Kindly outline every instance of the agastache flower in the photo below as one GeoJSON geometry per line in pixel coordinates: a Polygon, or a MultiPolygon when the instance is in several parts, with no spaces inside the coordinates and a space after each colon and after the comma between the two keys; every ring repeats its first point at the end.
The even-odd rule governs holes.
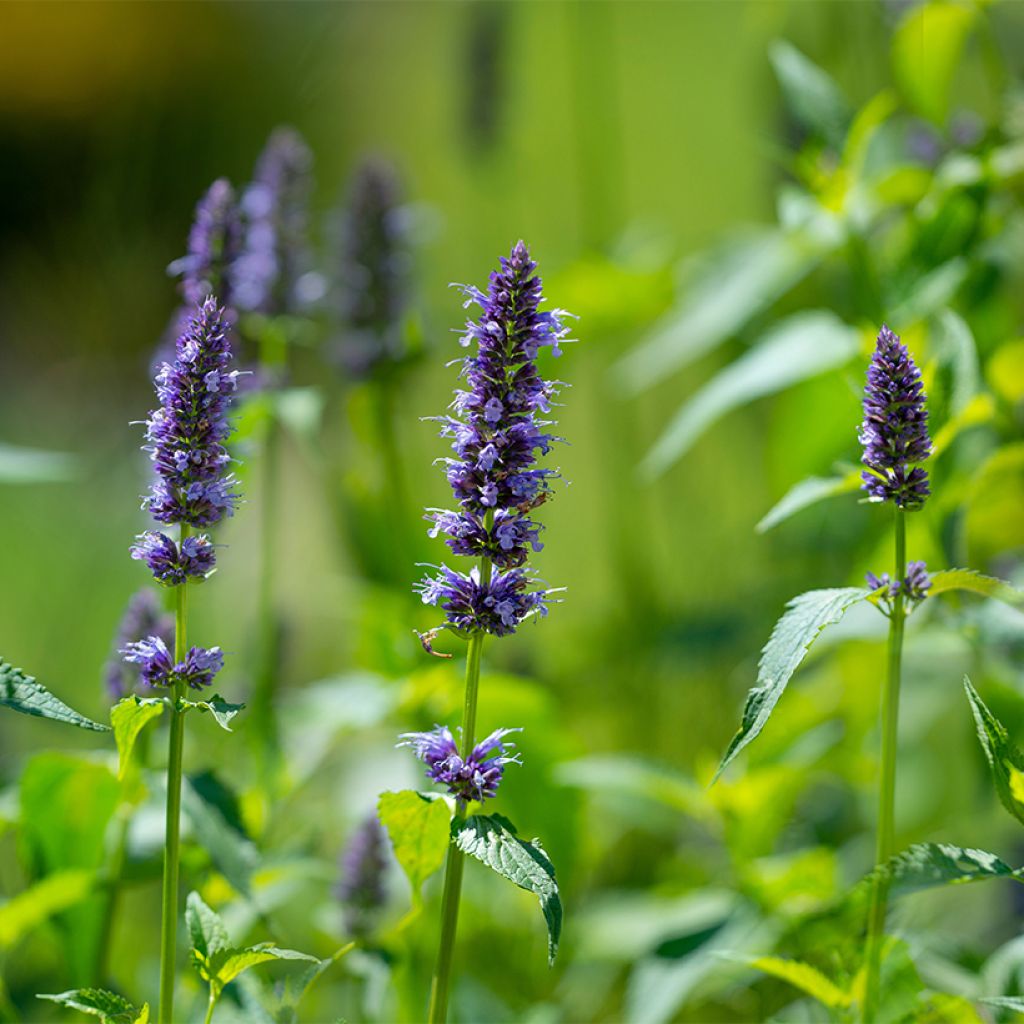
{"type": "Polygon", "coordinates": [[[193,224],[189,235],[186,255],[173,262],[168,268],[168,273],[181,278],[181,292],[188,306],[199,305],[208,294],[216,294],[225,307],[233,306],[233,265],[240,255],[241,235],[241,223],[234,190],[226,179],[217,179],[211,186],[196,206],[193,224]]]}
{"type": "Polygon", "coordinates": [[[183,523],[201,527],[211,526],[232,513],[239,497],[234,490],[235,478],[226,470],[231,460],[223,444],[231,430],[226,413],[237,385],[238,371],[228,369],[231,353],[224,314],[211,295],[197,308],[177,342],[174,361],[160,365],[155,380],[160,407],[151,413],[146,425],[147,451],[151,457],[157,477],[143,506],[162,524],[183,523]]]}
{"type": "Polygon", "coordinates": [[[386,836],[376,814],[371,814],[357,829],[343,853],[341,860],[341,876],[335,893],[342,904],[346,928],[353,935],[359,937],[367,935],[372,929],[374,920],[386,902],[385,878],[388,866],[386,836]]]}
{"type": "Polygon", "coordinates": [[[511,763],[520,763],[518,755],[508,756],[514,744],[505,741],[504,737],[520,729],[498,729],[476,745],[465,759],[461,756],[451,731],[445,726],[436,726],[433,731],[402,734],[400,746],[412,747],[416,756],[427,766],[427,776],[434,781],[447,787],[450,794],[463,801],[482,801],[494,796],[502,779],[505,765],[511,763]]]}
{"type": "Polygon", "coordinates": [[[448,625],[464,632],[512,633],[527,615],[544,610],[548,590],[529,590],[534,579],[521,569],[531,551],[540,551],[539,528],[529,513],[547,499],[554,470],[534,466],[539,455],[547,454],[557,438],[544,429],[551,424],[537,417],[548,412],[559,384],[542,378],[535,363],[539,352],[546,347],[557,357],[568,332],[564,310],[539,311],[543,288],[525,244],[520,241],[491,276],[487,294],[472,286],[465,286],[466,306],[479,305],[482,315],[468,322],[459,343],[474,350],[462,360],[462,377],[467,387],[457,390],[449,415],[440,419],[442,436],[450,438],[454,456],[445,460],[446,474],[459,506],[455,511],[429,509],[430,535],[446,534],[452,553],[488,560],[499,570],[491,579],[476,570],[465,576],[442,565],[437,576],[422,581],[417,588],[424,602],[444,608],[448,625]]]}
{"type": "Polygon", "coordinates": [[[180,547],[170,538],[161,532],[148,531],[136,537],[136,544],[130,549],[131,557],[145,562],[159,583],[172,586],[183,584],[189,578],[204,579],[213,571],[215,564],[214,547],[206,535],[187,536],[180,547]]]}
{"type": "Polygon", "coordinates": [[[865,448],[862,460],[867,469],[862,475],[863,487],[873,501],[892,501],[897,507],[910,510],[920,508],[930,492],[927,472],[915,464],[924,461],[932,450],[927,425],[927,412],[920,373],[906,347],[888,327],[882,326],[868,371],[864,397],[864,418],[858,439],[865,448]]]}
{"type": "Polygon", "coordinates": [[[223,654],[218,646],[208,649],[194,646],[189,649],[184,661],[175,663],[164,640],[158,636],[151,636],[133,643],[128,643],[120,650],[125,660],[138,666],[141,677],[148,685],[172,687],[183,684],[193,689],[201,689],[211,684],[215,675],[223,666],[223,654]]]}
{"type": "MultiPolygon", "coordinates": [[[[119,655],[121,649],[150,635],[158,636],[166,645],[172,644],[174,635],[174,616],[163,611],[155,593],[151,590],[144,588],[131,597],[117,629],[114,644],[115,655],[119,655]]],[[[118,701],[133,691],[138,681],[138,672],[134,666],[129,666],[118,657],[111,657],[104,667],[104,679],[108,693],[112,700],[118,701]]]]}
{"type": "Polygon", "coordinates": [[[932,580],[924,561],[912,561],[907,564],[905,577],[900,581],[896,580],[887,572],[877,575],[871,572],[866,573],[866,581],[869,588],[876,593],[876,597],[887,611],[891,611],[895,599],[902,593],[905,602],[912,607],[925,599],[932,584],[932,580]]]}

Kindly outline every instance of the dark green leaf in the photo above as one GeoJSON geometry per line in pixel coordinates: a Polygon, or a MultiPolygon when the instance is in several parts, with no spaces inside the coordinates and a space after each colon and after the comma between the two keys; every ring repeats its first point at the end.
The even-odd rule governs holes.
{"type": "Polygon", "coordinates": [[[109,731],[109,727],[93,721],[75,711],[62,702],[34,679],[0,658],[0,706],[5,706],[26,714],[62,722],[93,731],[109,731]]]}
{"type": "Polygon", "coordinates": [[[397,792],[384,792],[378,800],[378,815],[380,821],[388,831],[396,858],[409,880],[415,900],[419,899],[422,886],[427,878],[442,867],[451,841],[451,809],[444,799],[434,799],[410,790],[397,792]]]}
{"type": "Polygon", "coordinates": [[[965,675],[964,685],[976,723],[979,740],[985,753],[998,796],[1004,807],[1019,821],[1024,825],[1024,756],[1010,739],[1005,728],[986,706],[971,683],[965,675]]]}
{"type": "Polygon", "coordinates": [[[196,891],[189,893],[186,903],[185,917],[193,949],[206,960],[229,947],[229,938],[220,916],[205,903],[196,891]]]}
{"type": "Polygon", "coordinates": [[[888,875],[890,896],[897,897],[939,886],[951,884],[962,884],[994,878],[1006,878],[1024,882],[1024,869],[1013,869],[995,855],[981,850],[961,847],[950,844],[925,843],[914,845],[890,859],[884,866],[871,873],[860,885],[866,891],[877,874],[882,873],[888,875]]]}
{"type": "Polygon", "coordinates": [[[562,908],[554,868],[538,841],[527,842],[516,835],[516,830],[508,820],[499,815],[474,815],[463,821],[457,819],[452,826],[452,835],[458,847],[516,885],[538,896],[547,926],[549,939],[548,947],[549,963],[553,963],[557,951],[562,925],[562,908]]]}
{"type": "Polygon", "coordinates": [[[776,40],[770,47],[769,56],[787,105],[797,120],[806,128],[838,149],[842,142],[851,118],[850,107],[835,81],[820,67],[785,40],[776,40]]]}
{"type": "Polygon", "coordinates": [[[136,695],[131,695],[122,699],[111,710],[111,720],[119,756],[119,765],[118,778],[122,780],[127,772],[135,742],[141,731],[148,722],[162,714],[167,702],[161,698],[141,698],[136,695]]]}
{"type": "Polygon", "coordinates": [[[251,841],[233,828],[216,805],[204,799],[203,795],[193,787],[189,779],[183,781],[182,798],[182,808],[190,821],[200,846],[205,849],[214,865],[237,891],[247,896],[251,895],[252,876],[258,865],[259,859],[257,851],[251,841]]]}
{"type": "Polygon", "coordinates": [[[202,712],[210,712],[220,727],[227,731],[231,732],[230,723],[235,716],[247,706],[243,703],[228,703],[218,694],[214,694],[209,700],[201,701],[182,700],[182,706],[186,708],[194,708],[202,712]]]}
{"type": "Polygon", "coordinates": [[[1005,581],[987,576],[970,569],[949,569],[932,573],[932,583],[928,593],[929,597],[952,591],[962,590],[997,599],[1012,605],[1024,604],[1024,593],[1005,581]]]}
{"type": "Polygon", "coordinates": [[[147,1024],[149,1017],[148,1003],[139,1009],[126,999],[118,994],[101,989],[91,988],[80,988],[57,994],[42,994],[37,997],[89,1015],[99,1017],[104,1024],[147,1024]]]}
{"type": "Polygon", "coordinates": [[[783,522],[798,512],[830,497],[856,492],[861,487],[861,475],[859,470],[853,469],[843,475],[829,478],[810,477],[794,485],[783,497],[758,523],[755,528],[756,533],[764,533],[783,522]]]}
{"type": "Polygon", "coordinates": [[[740,728],[731,742],[712,781],[716,780],[739,752],[759,735],[796,669],[813,643],[824,628],[839,621],[850,607],[868,597],[871,592],[864,588],[837,588],[805,592],[790,602],[785,613],[777,623],[763,651],[758,670],[757,685],[749,692],[743,711],[740,728]]]}

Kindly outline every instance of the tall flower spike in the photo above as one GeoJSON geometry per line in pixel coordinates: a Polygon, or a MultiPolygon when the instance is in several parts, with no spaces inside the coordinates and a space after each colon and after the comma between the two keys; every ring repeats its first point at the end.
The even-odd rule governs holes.
{"type": "Polygon", "coordinates": [[[386,903],[385,878],[388,866],[386,836],[376,814],[370,814],[356,831],[343,852],[341,860],[341,876],[335,893],[342,904],[346,929],[354,936],[363,937],[372,930],[375,919],[386,903]]]}
{"type": "Polygon", "coordinates": [[[927,409],[919,370],[899,337],[883,324],[868,371],[864,397],[864,416],[859,439],[864,448],[862,460],[867,469],[862,475],[863,487],[873,501],[892,501],[897,507],[910,510],[921,508],[930,492],[927,472],[916,464],[924,461],[932,450],[927,424],[927,409]]]}
{"type": "Polygon", "coordinates": [[[463,359],[461,375],[467,387],[456,391],[451,415],[441,418],[441,435],[451,438],[455,457],[446,459],[447,477],[459,506],[456,511],[427,510],[431,535],[446,534],[448,547],[456,554],[485,559],[503,571],[493,574],[461,574],[443,566],[437,576],[423,580],[417,588],[424,602],[444,608],[448,624],[461,631],[480,631],[501,635],[512,633],[528,615],[542,611],[549,591],[529,589],[533,578],[522,568],[530,551],[540,550],[539,527],[529,514],[547,499],[554,470],[536,467],[537,454],[547,454],[557,439],[545,430],[551,423],[538,417],[548,412],[560,384],[542,378],[535,363],[540,350],[547,347],[557,357],[568,333],[563,310],[539,311],[543,287],[524,243],[519,241],[491,277],[487,295],[472,286],[463,287],[467,307],[475,303],[483,311],[477,320],[468,322],[459,343],[475,349],[463,359]]]}
{"type": "Polygon", "coordinates": [[[130,643],[137,642],[150,635],[158,636],[166,645],[172,645],[174,636],[174,616],[163,611],[155,593],[149,589],[142,589],[132,596],[119,623],[114,642],[114,654],[104,666],[104,679],[108,693],[112,700],[118,701],[134,690],[139,680],[137,668],[124,662],[120,657],[120,651],[130,643]]]}
{"type": "Polygon", "coordinates": [[[232,267],[240,255],[241,235],[241,223],[234,190],[226,179],[217,179],[211,186],[196,206],[193,224],[189,235],[186,255],[173,262],[168,268],[168,273],[181,279],[181,293],[188,306],[199,305],[208,294],[216,294],[225,307],[233,306],[232,267]]]}
{"type": "Polygon", "coordinates": [[[505,741],[504,737],[520,729],[498,729],[476,745],[465,760],[460,754],[452,733],[447,727],[437,726],[432,731],[403,734],[399,746],[410,746],[427,768],[427,777],[446,786],[450,794],[463,801],[481,801],[494,797],[502,779],[505,765],[511,763],[520,763],[518,755],[510,756],[508,752],[514,748],[514,744],[505,741]]]}
{"type": "MultiPolygon", "coordinates": [[[[223,444],[231,430],[226,414],[237,383],[238,371],[228,369],[231,353],[223,312],[211,295],[199,306],[177,341],[174,361],[160,365],[155,380],[160,407],[152,412],[147,422],[147,446],[157,477],[143,505],[157,521],[165,524],[182,523],[200,527],[211,526],[232,513],[238,500],[234,477],[227,468],[231,461],[223,444]]],[[[205,573],[213,566],[212,550],[204,554],[205,573]]]]}

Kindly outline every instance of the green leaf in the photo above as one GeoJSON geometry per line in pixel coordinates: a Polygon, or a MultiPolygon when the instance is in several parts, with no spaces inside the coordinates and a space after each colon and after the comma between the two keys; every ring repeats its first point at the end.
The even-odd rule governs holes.
{"type": "Polygon", "coordinates": [[[925,843],[914,845],[891,858],[886,864],[870,873],[858,888],[868,892],[875,877],[882,872],[889,877],[889,896],[897,897],[947,884],[963,884],[995,878],[1005,878],[1024,882],[1024,869],[1013,869],[995,855],[981,850],[961,847],[950,844],[925,843]]]}
{"type": "Polygon", "coordinates": [[[231,732],[230,723],[233,719],[246,705],[242,703],[230,703],[224,700],[219,694],[215,694],[207,701],[197,701],[181,700],[182,707],[187,709],[194,708],[204,713],[210,712],[219,726],[226,731],[231,732]]]}
{"type": "Polygon", "coordinates": [[[0,706],[5,706],[25,714],[55,720],[93,731],[109,731],[109,727],[93,721],[75,711],[61,701],[33,678],[24,674],[21,670],[10,665],[0,658],[0,706]]]}
{"type": "Polygon", "coordinates": [[[378,818],[388,831],[396,858],[409,880],[415,900],[419,900],[423,882],[443,866],[451,840],[451,809],[444,799],[434,799],[411,790],[381,793],[378,803],[378,818]]]}
{"type": "Polygon", "coordinates": [[[78,476],[78,467],[76,458],[69,454],[0,443],[0,484],[27,484],[57,482],[65,482],[78,476]]]}
{"type": "Polygon", "coordinates": [[[892,53],[894,75],[910,105],[918,112],[940,127],[945,128],[954,76],[968,35],[977,13],[973,5],[939,0],[933,0],[910,10],[898,26],[893,36],[892,53]]]}
{"type": "Polygon", "coordinates": [[[788,108],[803,126],[838,149],[842,142],[851,118],[850,106],[833,78],[818,65],[785,40],[775,40],[769,48],[769,56],[788,108]]]}
{"type": "Polygon", "coordinates": [[[970,428],[990,422],[995,416],[995,402],[990,394],[982,393],[974,396],[963,408],[944,424],[935,436],[932,451],[932,459],[943,453],[961,433],[970,428]]]}
{"type": "Polygon", "coordinates": [[[499,815],[474,815],[465,820],[454,822],[452,828],[453,838],[459,849],[480,861],[498,874],[524,889],[538,896],[548,930],[548,952],[549,964],[553,963],[556,956],[561,930],[563,912],[554,868],[537,839],[528,842],[518,837],[511,822],[499,815]]]}
{"type": "Polygon", "coordinates": [[[712,781],[716,780],[739,752],[759,735],[795,671],[822,630],[839,621],[850,607],[868,597],[871,592],[864,588],[833,588],[806,592],[789,602],[786,612],[776,624],[769,640],[763,650],[758,669],[757,685],[749,692],[743,711],[740,728],[729,745],[712,781]]]}
{"type": "Polygon", "coordinates": [[[840,988],[820,971],[807,963],[773,956],[744,958],[740,961],[755,969],[785,981],[804,992],[831,1009],[835,1009],[849,1006],[852,1000],[851,995],[840,988]]]}
{"type": "Polygon", "coordinates": [[[707,427],[735,408],[845,364],[860,351],[859,333],[828,311],[816,310],[797,313],[775,325],[750,350],[730,364],[682,406],[641,464],[641,470],[648,478],[656,478],[686,453],[707,427]]]}
{"type": "Polygon", "coordinates": [[[1024,997],[1016,996],[1004,996],[1002,997],[978,997],[977,1001],[985,1005],[1013,1011],[1020,1013],[1024,1013],[1024,997]]]}
{"type": "Polygon", "coordinates": [[[91,892],[95,879],[95,873],[85,870],[69,870],[52,874],[0,905],[0,952],[6,952],[25,936],[53,915],[79,903],[91,892]]]}
{"type": "Polygon", "coordinates": [[[936,572],[931,577],[932,583],[928,593],[929,597],[948,592],[962,590],[997,599],[1012,605],[1024,604],[1024,593],[1007,582],[994,577],[986,576],[970,569],[949,569],[936,572]]]}
{"type": "Polygon", "coordinates": [[[706,257],[691,275],[681,303],[656,329],[654,334],[613,367],[613,378],[630,394],[638,394],[711,351],[738,331],[752,317],[767,307],[804,277],[820,259],[820,250],[799,236],[772,229],[758,232],[728,242],[706,257]]]}
{"type": "Polygon", "coordinates": [[[197,892],[189,892],[186,903],[185,919],[193,949],[204,958],[208,959],[217,953],[227,949],[229,945],[229,938],[225,927],[219,915],[209,907],[197,892]]]}
{"type": "Polygon", "coordinates": [[[298,960],[315,963],[319,963],[318,958],[293,950],[280,948],[267,943],[241,949],[222,949],[210,958],[209,965],[213,973],[212,983],[221,989],[249,968],[266,962],[285,960],[294,961],[298,960]]]}
{"type": "Polygon", "coordinates": [[[1001,803],[1018,821],[1024,824],[1024,756],[1010,739],[1006,729],[983,702],[967,676],[964,676],[964,686],[976,724],[979,740],[989,764],[993,781],[1001,803]]]}
{"type": "Polygon", "coordinates": [[[204,797],[202,793],[187,779],[183,781],[182,807],[191,822],[197,842],[208,854],[214,865],[237,891],[247,896],[252,893],[252,877],[259,864],[258,852],[252,842],[229,824],[220,809],[204,797]]]}
{"type": "Polygon", "coordinates": [[[111,710],[111,720],[119,756],[118,778],[123,779],[127,772],[136,740],[141,731],[148,722],[160,716],[166,706],[166,701],[161,698],[141,698],[136,695],[131,695],[122,699],[111,710]]]}
{"type": "Polygon", "coordinates": [[[856,492],[861,487],[861,476],[859,470],[854,469],[841,476],[828,478],[810,477],[794,485],[783,497],[758,523],[755,528],[756,533],[764,533],[783,522],[798,512],[831,497],[856,492]]]}
{"type": "Polygon", "coordinates": [[[80,988],[57,994],[42,994],[37,997],[89,1015],[99,1017],[104,1024],[147,1024],[149,1017],[148,1003],[139,1009],[122,996],[106,990],[94,988],[80,988]]]}

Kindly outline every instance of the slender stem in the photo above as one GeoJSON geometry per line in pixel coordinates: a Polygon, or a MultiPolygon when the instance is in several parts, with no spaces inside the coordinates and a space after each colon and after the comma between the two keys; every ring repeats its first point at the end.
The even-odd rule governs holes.
{"type": "MultiPolygon", "coordinates": [[[[179,700],[184,696],[182,683],[173,686],[167,772],[166,826],[162,902],[161,967],[159,1013],[158,1024],[174,1024],[174,1001],[178,891],[182,768],[185,712],[178,707],[179,700]]],[[[184,662],[187,652],[187,597],[188,583],[176,587],[175,632],[175,663],[184,662]]],[[[180,542],[184,542],[190,532],[187,524],[181,523],[180,542]]]]}
{"type": "Polygon", "coordinates": [[[105,981],[108,970],[111,942],[119,898],[121,878],[125,864],[127,843],[130,821],[129,809],[122,805],[118,810],[117,832],[104,887],[104,904],[100,938],[96,952],[95,972],[96,983],[102,985],[105,981]]]}
{"type": "Polygon", "coordinates": [[[208,1002],[206,1014],[204,1020],[204,1024],[211,1024],[216,1004],[216,998],[215,1000],[212,990],[208,1002]]]}
{"type": "MultiPolygon", "coordinates": [[[[876,872],[869,913],[867,943],[867,973],[863,1017],[866,1022],[874,1021],[878,1009],[881,957],[888,903],[889,879],[878,869],[895,854],[895,789],[899,700],[902,652],[905,618],[904,596],[902,590],[893,598],[888,643],[888,664],[881,705],[882,748],[876,852],[876,872]]],[[[906,575],[906,542],[905,513],[898,507],[895,512],[895,581],[902,582],[906,575]]]]}

